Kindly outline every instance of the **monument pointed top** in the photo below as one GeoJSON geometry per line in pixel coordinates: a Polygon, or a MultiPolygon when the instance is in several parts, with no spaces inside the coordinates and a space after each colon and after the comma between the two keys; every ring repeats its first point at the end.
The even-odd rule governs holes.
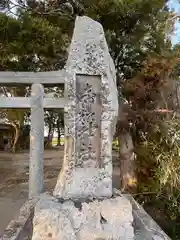
{"type": "MultiPolygon", "coordinates": [[[[90,75],[106,75],[108,70],[108,69],[112,68],[112,61],[111,57],[109,53],[108,46],[106,41],[104,32],[103,28],[101,24],[86,16],[77,17],[75,22],[75,26],[71,43],[69,53],[68,59],[66,64],[66,68],[77,73],[80,73],[90,75]]],[[[115,81],[115,74],[112,79],[115,81]]],[[[111,70],[114,71],[114,69],[111,70]]]]}

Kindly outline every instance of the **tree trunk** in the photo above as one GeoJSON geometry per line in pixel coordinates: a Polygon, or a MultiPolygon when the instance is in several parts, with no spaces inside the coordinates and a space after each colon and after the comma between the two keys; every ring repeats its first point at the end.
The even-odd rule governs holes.
{"type": "Polygon", "coordinates": [[[61,133],[60,126],[57,126],[58,137],[57,142],[57,146],[60,146],[61,144],[61,133]]]}
{"type": "Polygon", "coordinates": [[[50,140],[50,137],[52,132],[52,128],[53,127],[49,126],[48,135],[48,140],[50,140]]]}
{"type": "Polygon", "coordinates": [[[20,127],[17,125],[13,123],[12,124],[13,128],[14,126],[15,131],[14,140],[13,141],[12,152],[15,152],[16,151],[16,147],[20,134],[20,127]]]}
{"type": "Polygon", "coordinates": [[[47,142],[46,147],[52,147],[52,139],[53,133],[53,129],[51,125],[49,125],[48,137],[48,141],[47,142]]]}
{"type": "Polygon", "coordinates": [[[130,190],[134,192],[136,188],[137,179],[136,178],[135,159],[134,148],[132,138],[129,132],[121,132],[123,133],[119,133],[119,141],[120,145],[119,147],[120,165],[120,175],[121,185],[121,189],[123,192],[128,190],[129,191],[130,190]]]}

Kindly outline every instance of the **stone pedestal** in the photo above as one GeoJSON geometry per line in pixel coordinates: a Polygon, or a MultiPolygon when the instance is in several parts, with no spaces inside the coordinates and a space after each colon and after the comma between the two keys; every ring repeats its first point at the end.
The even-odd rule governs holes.
{"type": "Polygon", "coordinates": [[[33,235],[32,240],[77,240],[98,240],[102,239],[106,240],[110,239],[119,240],[134,240],[134,230],[132,226],[133,219],[132,214],[132,207],[129,200],[122,196],[118,196],[114,195],[113,197],[109,199],[88,201],[83,200],[73,201],[69,200],[61,202],[60,203],[57,199],[47,195],[42,198],[36,205],[35,210],[35,214],[33,222],[33,235]]]}

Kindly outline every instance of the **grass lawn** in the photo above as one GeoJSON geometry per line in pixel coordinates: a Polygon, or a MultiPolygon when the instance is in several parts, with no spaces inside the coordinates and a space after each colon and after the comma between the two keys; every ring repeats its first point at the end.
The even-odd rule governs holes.
{"type": "MultiPolygon", "coordinates": [[[[53,138],[52,143],[53,146],[56,146],[57,144],[57,139],[58,141],[57,137],[55,138],[53,138]]],[[[61,141],[60,141],[63,146],[64,144],[64,138],[61,138],[61,141]]]]}

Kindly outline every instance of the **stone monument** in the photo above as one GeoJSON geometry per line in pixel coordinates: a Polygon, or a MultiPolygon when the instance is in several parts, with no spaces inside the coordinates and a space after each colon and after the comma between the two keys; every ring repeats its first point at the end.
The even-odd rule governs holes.
{"type": "Polygon", "coordinates": [[[48,195],[43,195],[36,205],[35,208],[33,224],[33,240],[76,240],[118,239],[127,240],[134,239],[134,231],[132,225],[133,220],[131,203],[128,199],[112,192],[112,141],[118,114],[118,101],[116,83],[116,74],[113,62],[109,53],[102,26],[98,23],[87,17],[77,17],[73,36],[66,67],[67,76],[66,79],[66,91],[70,100],[68,104],[65,108],[65,129],[66,139],[65,154],[63,166],[52,196],[48,195]]]}
{"type": "MultiPolygon", "coordinates": [[[[116,120],[118,113],[118,103],[116,83],[116,74],[113,62],[109,53],[102,26],[98,23],[86,17],[78,17],[75,24],[75,27],[66,67],[68,75],[66,79],[66,89],[70,103],[65,109],[66,114],[65,119],[66,128],[65,130],[66,134],[72,137],[74,141],[72,158],[68,160],[68,175],[64,178],[64,182],[58,181],[54,191],[54,196],[64,198],[108,197],[112,195],[112,139],[116,124],[116,120]]],[[[61,174],[67,174],[65,172],[61,174]]]]}

